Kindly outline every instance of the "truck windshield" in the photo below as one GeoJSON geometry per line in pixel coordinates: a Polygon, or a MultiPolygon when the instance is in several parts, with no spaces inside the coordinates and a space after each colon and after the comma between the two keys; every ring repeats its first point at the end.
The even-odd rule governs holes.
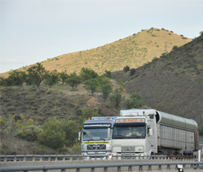
{"type": "MultiPolygon", "coordinates": [[[[108,138],[108,128],[85,128],[84,132],[83,133],[83,141],[87,141],[100,140],[109,140],[111,139],[110,135],[108,138]]],[[[109,127],[110,133],[111,131],[111,130],[109,127]]],[[[111,135],[111,133],[109,134],[111,135]]]]}
{"type": "Polygon", "coordinates": [[[129,139],[144,138],[146,137],[146,126],[139,126],[133,125],[135,126],[114,126],[112,138],[115,139],[129,139]]]}

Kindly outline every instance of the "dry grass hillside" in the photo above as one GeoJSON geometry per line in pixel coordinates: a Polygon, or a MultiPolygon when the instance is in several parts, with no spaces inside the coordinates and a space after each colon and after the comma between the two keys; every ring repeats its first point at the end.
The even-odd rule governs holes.
{"type": "MultiPolygon", "coordinates": [[[[120,109],[126,108],[123,100],[117,109],[108,98],[105,102],[101,92],[97,92],[92,95],[90,90],[87,90],[84,86],[84,84],[79,84],[76,90],[72,91],[74,90],[68,85],[59,83],[50,88],[47,86],[42,84],[39,89],[34,86],[29,86],[25,85],[23,86],[1,87],[0,91],[1,95],[1,99],[0,103],[1,107],[0,112],[0,154],[68,154],[72,154],[79,153],[80,147],[80,142],[77,142],[78,148],[66,148],[62,150],[53,150],[49,148],[44,147],[37,142],[31,141],[27,141],[24,139],[19,139],[16,135],[16,128],[18,120],[20,120],[22,115],[26,120],[32,119],[38,128],[41,128],[43,124],[51,118],[55,117],[59,120],[72,120],[76,122],[78,131],[81,131],[80,121],[83,116],[84,111],[94,111],[94,109],[98,109],[98,116],[114,116],[119,115],[120,109]],[[12,121],[13,118],[16,121],[12,121]]],[[[111,81],[113,89],[118,88],[119,86],[116,81],[112,80],[111,81]]],[[[129,95],[123,90],[123,96],[129,99],[129,95]]],[[[88,113],[87,115],[92,115],[88,113]]],[[[77,138],[77,135],[74,136],[77,138]]],[[[85,120],[88,118],[84,118],[85,120]]]]}
{"type": "MultiPolygon", "coordinates": [[[[145,65],[135,70],[134,74],[130,76],[130,71],[125,73],[124,71],[114,72],[112,76],[116,79],[119,79],[125,83],[125,88],[127,93],[131,94],[135,92],[139,92],[147,106],[156,109],[176,115],[184,117],[193,119],[201,126],[203,126],[203,33],[201,36],[169,53],[160,57],[145,65]]],[[[134,65],[130,65],[131,68],[135,67],[134,65]]]]}
{"type": "MultiPolygon", "coordinates": [[[[88,50],[78,52],[70,53],[51,58],[41,62],[46,69],[51,71],[56,69],[59,72],[67,70],[68,73],[71,73],[75,71],[78,73],[82,67],[87,67],[92,69],[99,74],[104,74],[105,70],[112,71],[118,71],[123,69],[127,65],[135,66],[133,68],[137,68],[149,62],[151,62],[154,57],[160,57],[161,54],[165,52],[170,52],[174,46],[181,46],[191,41],[191,39],[187,38],[182,35],[178,35],[174,33],[163,28],[161,29],[152,28],[147,30],[143,30],[140,32],[106,45],[88,50]]],[[[8,76],[8,72],[0,75],[5,77],[8,76]]],[[[29,66],[24,67],[20,70],[26,70],[29,66]]]]}

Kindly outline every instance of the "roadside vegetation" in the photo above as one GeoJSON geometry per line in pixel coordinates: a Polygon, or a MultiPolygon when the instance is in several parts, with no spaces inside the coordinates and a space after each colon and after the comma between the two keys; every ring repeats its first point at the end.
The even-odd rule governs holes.
{"type": "MultiPolygon", "coordinates": [[[[125,85],[120,81],[112,83],[111,72],[107,71],[102,75],[98,75],[95,71],[89,68],[82,68],[79,74],[74,73],[68,74],[64,71],[60,73],[55,70],[51,72],[45,70],[42,64],[39,63],[29,68],[25,71],[12,71],[7,78],[0,78],[2,101],[1,100],[2,112],[0,118],[0,134],[3,139],[0,143],[0,154],[19,154],[19,150],[13,150],[4,136],[16,138],[16,140],[22,139],[28,142],[37,144],[39,148],[31,149],[25,151],[21,150],[21,153],[37,153],[39,154],[43,152],[67,153],[80,153],[80,144],[77,140],[78,133],[82,128],[83,123],[88,117],[97,116],[114,116],[118,114],[120,109],[140,107],[145,104],[140,103],[140,106],[128,103],[134,101],[135,97],[123,95],[125,85]],[[82,89],[84,94],[78,95],[82,89]],[[95,100],[92,102],[88,100],[95,100]]],[[[139,96],[137,100],[138,102],[141,100],[139,96]]]]}

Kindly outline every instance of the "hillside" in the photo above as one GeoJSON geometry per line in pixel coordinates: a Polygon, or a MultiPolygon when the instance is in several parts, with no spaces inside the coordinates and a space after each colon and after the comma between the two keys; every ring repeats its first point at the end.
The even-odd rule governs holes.
{"type": "Polygon", "coordinates": [[[83,84],[80,84],[77,91],[71,91],[71,87],[68,85],[57,84],[50,88],[42,84],[40,90],[34,86],[26,86],[18,87],[18,86],[1,88],[1,113],[0,113],[2,117],[8,117],[9,115],[20,116],[21,114],[27,119],[31,118],[38,122],[39,124],[43,124],[48,118],[53,117],[60,119],[77,120],[79,115],[81,117],[82,110],[86,107],[94,107],[98,108],[100,116],[110,116],[108,115],[114,116],[119,113],[119,109],[115,109],[108,100],[104,102],[101,93],[96,93],[92,97],[90,90],[85,89],[83,84]],[[96,96],[98,100],[96,102],[96,96]]]}
{"type": "MultiPolygon", "coordinates": [[[[76,130],[79,131],[81,130],[81,124],[83,124],[82,120],[87,120],[87,118],[91,116],[92,113],[97,112],[94,114],[101,116],[114,116],[119,114],[119,110],[125,108],[124,102],[120,103],[119,109],[118,107],[117,110],[108,98],[105,102],[100,92],[95,93],[92,97],[91,91],[86,89],[83,84],[80,84],[75,91],[72,91],[72,88],[68,85],[57,84],[50,88],[47,86],[42,84],[39,89],[34,86],[25,86],[1,87],[1,96],[0,123],[0,154],[58,154],[63,153],[63,154],[80,153],[80,144],[78,141],[76,149],[70,147],[66,147],[61,150],[53,150],[49,148],[44,147],[37,142],[31,141],[27,141],[23,139],[19,139],[16,135],[17,131],[31,131],[32,138],[34,130],[26,129],[25,128],[28,124],[27,120],[31,119],[34,120],[34,123],[37,128],[41,128],[43,124],[51,118],[55,117],[60,120],[74,121],[77,126],[76,130]],[[15,128],[18,126],[25,127],[19,130],[15,128]],[[85,112],[88,115],[84,116],[85,112]],[[19,121],[19,120],[24,121],[24,123],[19,121]]],[[[113,90],[119,86],[114,80],[111,80],[113,90]]],[[[123,93],[127,98],[129,95],[124,92],[123,93]]],[[[77,138],[77,134],[74,134],[75,138],[77,138]]]]}
{"type": "MultiPolygon", "coordinates": [[[[41,62],[46,69],[51,71],[56,69],[59,72],[67,70],[67,73],[71,73],[75,71],[79,72],[82,67],[87,67],[92,69],[99,74],[104,74],[105,70],[112,71],[117,71],[122,70],[124,66],[129,65],[133,66],[137,68],[149,62],[151,62],[154,57],[160,57],[161,54],[165,52],[170,52],[175,45],[180,46],[185,44],[191,41],[191,39],[187,38],[182,35],[178,35],[174,33],[163,28],[161,29],[152,28],[147,30],[143,30],[140,32],[106,45],[88,50],[84,51],[76,52],[65,54],[52,58],[46,60],[41,62]]],[[[20,69],[25,71],[30,66],[26,66],[20,69]]],[[[0,75],[5,77],[8,76],[8,72],[0,75]]]]}
{"type": "MultiPolygon", "coordinates": [[[[203,34],[189,43],[188,43],[165,55],[162,55],[159,59],[155,59],[151,62],[135,70],[135,74],[130,75],[130,71],[126,72],[122,71],[114,72],[112,75],[114,79],[118,79],[124,82],[127,93],[131,94],[135,92],[139,92],[147,106],[153,108],[166,112],[180,116],[194,119],[201,127],[203,124],[203,34]]],[[[137,67],[130,64],[130,68],[137,67]]]]}

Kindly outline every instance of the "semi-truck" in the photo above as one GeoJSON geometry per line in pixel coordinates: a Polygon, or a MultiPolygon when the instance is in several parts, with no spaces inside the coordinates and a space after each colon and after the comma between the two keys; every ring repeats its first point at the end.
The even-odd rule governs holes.
{"type": "Polygon", "coordinates": [[[112,155],[115,156],[124,157],[133,155],[134,156],[140,156],[163,155],[191,155],[199,149],[199,141],[198,126],[196,122],[192,119],[188,119],[163,112],[152,109],[131,109],[127,110],[120,110],[120,116],[116,118],[113,129],[112,140],[112,155]]]}
{"type": "Polygon", "coordinates": [[[112,131],[113,127],[116,117],[114,116],[110,116],[108,117],[94,117],[90,118],[84,122],[82,130],[78,134],[78,140],[82,139],[81,140],[81,155],[85,157],[83,158],[86,160],[98,158],[99,159],[110,159],[112,155],[111,147],[112,131]]]}

